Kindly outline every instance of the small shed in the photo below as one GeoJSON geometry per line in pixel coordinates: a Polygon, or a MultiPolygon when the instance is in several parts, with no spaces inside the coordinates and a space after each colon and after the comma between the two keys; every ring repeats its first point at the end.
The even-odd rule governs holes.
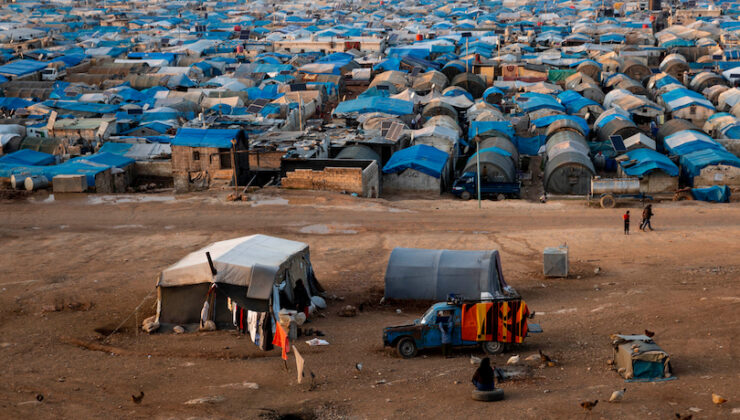
{"type": "Polygon", "coordinates": [[[413,191],[441,193],[449,185],[450,171],[450,160],[448,154],[434,147],[422,144],[418,144],[395,152],[383,168],[383,189],[402,191],[413,191]]]}
{"type": "Polygon", "coordinates": [[[247,136],[243,130],[235,129],[212,129],[180,128],[171,143],[172,153],[172,168],[174,185],[176,192],[185,192],[210,187],[214,180],[222,180],[227,185],[233,181],[234,174],[232,166],[232,160],[236,167],[237,184],[244,185],[248,182],[249,165],[247,136]]]}

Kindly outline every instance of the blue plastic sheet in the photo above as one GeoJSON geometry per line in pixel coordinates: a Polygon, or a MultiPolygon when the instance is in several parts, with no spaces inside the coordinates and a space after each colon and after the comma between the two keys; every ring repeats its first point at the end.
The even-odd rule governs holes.
{"type": "Polygon", "coordinates": [[[726,185],[721,186],[715,186],[704,188],[695,188],[691,190],[692,195],[695,200],[705,201],[710,202],[725,203],[729,202],[731,193],[730,188],[726,185]]]}
{"type": "Polygon", "coordinates": [[[241,134],[240,130],[236,129],[209,129],[187,128],[180,128],[171,143],[174,146],[203,147],[228,148],[232,148],[232,140],[238,139],[241,134]]]}
{"type": "Polygon", "coordinates": [[[666,156],[658,152],[651,149],[639,148],[627,152],[628,160],[620,162],[624,173],[630,176],[634,176],[641,177],[655,170],[661,170],[671,176],[678,176],[679,172],[679,168],[666,156]]]}
{"type": "Polygon", "coordinates": [[[414,169],[425,174],[438,178],[440,177],[449,157],[448,154],[434,147],[426,145],[415,145],[408,148],[400,150],[394,153],[383,168],[383,173],[395,173],[403,171],[407,169],[414,169]]]}

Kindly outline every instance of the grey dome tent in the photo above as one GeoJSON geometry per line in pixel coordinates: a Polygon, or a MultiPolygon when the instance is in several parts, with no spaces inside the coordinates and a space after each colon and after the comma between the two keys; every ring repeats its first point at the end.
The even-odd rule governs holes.
{"type": "Polygon", "coordinates": [[[385,275],[385,297],[392,299],[417,300],[446,300],[449,294],[456,294],[464,299],[478,300],[484,292],[490,293],[492,297],[503,296],[507,287],[502,274],[499,254],[497,250],[479,251],[466,251],[431,249],[396,248],[391,253],[385,275]]]}

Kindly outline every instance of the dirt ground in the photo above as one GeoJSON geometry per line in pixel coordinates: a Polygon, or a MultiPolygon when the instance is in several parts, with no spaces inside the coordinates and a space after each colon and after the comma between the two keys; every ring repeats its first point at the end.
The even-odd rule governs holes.
{"type": "MultiPolygon", "coordinates": [[[[290,418],[384,418],[673,419],[676,413],[693,414],[695,419],[740,418],[740,205],[688,202],[655,204],[654,232],[623,236],[621,216],[626,207],[607,210],[586,207],[582,201],[551,201],[545,204],[522,201],[484,202],[480,211],[475,203],[449,199],[429,200],[412,197],[370,200],[332,193],[267,190],[255,194],[249,202],[226,203],[223,194],[43,197],[0,203],[0,267],[0,362],[4,369],[0,385],[0,418],[290,418]],[[137,329],[142,319],[154,313],[155,281],[160,271],[188,253],[212,242],[259,232],[309,243],[316,275],[331,296],[329,308],[307,325],[325,332],[329,346],[311,348],[299,339],[298,347],[315,379],[298,385],[292,356],[286,369],[278,351],[260,352],[248,339],[233,332],[146,335],[137,329]],[[513,353],[525,357],[541,350],[558,360],[558,367],[533,367],[527,379],[502,383],[507,399],[490,404],[470,400],[472,371],[470,355],[483,356],[479,350],[460,350],[452,360],[430,351],[406,361],[382,346],[382,327],[411,321],[425,310],[423,305],[380,304],[385,267],[393,247],[500,249],[505,279],[523,295],[544,331],[491,361],[502,367],[513,353]],[[656,332],[655,340],[671,355],[676,380],[657,383],[626,383],[605,363],[611,356],[609,333],[641,333],[646,328],[656,332]],[[542,274],[542,248],[568,244],[572,276],[566,279],[546,279],[542,274]],[[363,310],[353,319],[336,316],[342,305],[363,303],[363,310]],[[627,387],[623,403],[606,403],[612,391],[627,387]],[[589,416],[578,405],[583,400],[600,400],[589,416]],[[710,402],[713,391],[730,399],[720,408],[710,402]],[[203,397],[215,397],[211,403],[190,404],[184,402],[203,397]],[[131,394],[146,392],[141,404],[132,403],[131,394]]],[[[638,221],[638,204],[633,202],[633,230],[638,221]]]]}

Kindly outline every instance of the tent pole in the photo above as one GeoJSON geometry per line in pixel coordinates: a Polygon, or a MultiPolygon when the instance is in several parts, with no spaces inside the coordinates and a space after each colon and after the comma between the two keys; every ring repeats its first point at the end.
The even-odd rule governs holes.
{"type": "Polygon", "coordinates": [[[478,204],[478,208],[480,209],[481,207],[481,203],[480,180],[480,166],[479,141],[476,141],[476,160],[477,174],[476,178],[477,182],[476,184],[478,204]]]}
{"type": "Polygon", "coordinates": [[[235,159],[235,154],[236,140],[232,138],[232,142],[231,155],[231,160],[233,176],[233,179],[235,191],[235,199],[239,196],[238,187],[236,166],[235,159]]]}

